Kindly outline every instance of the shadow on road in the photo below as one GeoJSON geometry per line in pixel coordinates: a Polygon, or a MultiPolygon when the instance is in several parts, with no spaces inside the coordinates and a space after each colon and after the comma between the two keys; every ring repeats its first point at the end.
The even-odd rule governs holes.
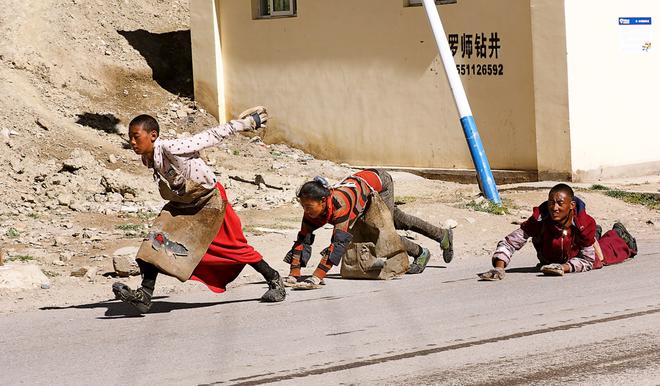
{"type": "Polygon", "coordinates": [[[438,265],[428,265],[427,264],[426,269],[446,269],[447,267],[448,266],[438,265]]]}
{"type": "MultiPolygon", "coordinates": [[[[145,315],[141,314],[127,304],[117,300],[110,300],[93,303],[76,305],[61,307],[51,306],[53,307],[41,307],[40,310],[86,309],[106,308],[105,316],[96,319],[112,319],[132,317],[144,317],[145,315]]],[[[167,299],[167,296],[153,297],[153,302],[149,314],[166,313],[176,310],[192,309],[199,308],[210,307],[234,303],[251,302],[259,302],[260,298],[200,303],[190,303],[163,301],[159,299],[167,299]]]]}
{"type": "Polygon", "coordinates": [[[535,266],[531,266],[533,267],[522,267],[506,269],[506,273],[538,273],[540,272],[538,268],[535,266]]]}

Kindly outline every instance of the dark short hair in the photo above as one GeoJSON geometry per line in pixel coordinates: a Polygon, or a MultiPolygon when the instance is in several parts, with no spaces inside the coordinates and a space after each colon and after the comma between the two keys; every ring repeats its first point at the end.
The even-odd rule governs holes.
{"type": "Polygon", "coordinates": [[[560,183],[551,188],[549,195],[552,195],[559,192],[563,192],[567,194],[570,199],[573,200],[574,196],[574,192],[572,188],[568,185],[564,183],[560,183]]]}
{"type": "Polygon", "coordinates": [[[322,184],[321,182],[317,181],[308,181],[302,185],[297,194],[298,199],[308,199],[321,200],[327,197],[331,194],[329,189],[322,184]]]}
{"type": "Polygon", "coordinates": [[[129,128],[133,126],[140,127],[144,130],[150,132],[155,131],[159,134],[160,130],[159,125],[156,119],[151,116],[146,114],[142,114],[132,119],[129,124],[129,128]]]}

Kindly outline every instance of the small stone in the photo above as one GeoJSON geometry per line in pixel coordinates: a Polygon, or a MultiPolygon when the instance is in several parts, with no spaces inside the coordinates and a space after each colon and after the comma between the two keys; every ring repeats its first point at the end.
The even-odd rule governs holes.
{"type": "Polygon", "coordinates": [[[25,289],[38,288],[45,284],[49,283],[48,279],[37,265],[31,264],[19,264],[17,265],[11,265],[0,267],[0,289],[25,289]]]}
{"type": "Polygon", "coordinates": [[[35,203],[36,201],[35,197],[31,195],[23,195],[22,198],[24,202],[31,203],[35,203]]]}
{"type": "Polygon", "coordinates": [[[76,149],[71,153],[71,157],[66,160],[62,162],[62,170],[71,172],[75,172],[80,169],[84,168],[88,168],[97,164],[96,160],[92,154],[85,150],[76,149]]]}
{"type": "Polygon", "coordinates": [[[50,284],[48,283],[42,283],[40,287],[42,288],[40,289],[50,289],[50,284]]]}
{"type": "Polygon", "coordinates": [[[176,113],[177,118],[183,118],[187,117],[188,114],[183,110],[178,110],[176,113]]]}
{"type": "Polygon", "coordinates": [[[112,193],[107,194],[107,201],[110,202],[118,203],[123,201],[123,196],[119,193],[114,192],[112,193]]]}
{"type": "Polygon", "coordinates": [[[86,277],[89,281],[94,282],[96,278],[96,276],[98,272],[98,268],[96,267],[90,267],[87,271],[85,275],[85,279],[86,277]]]}
{"type": "Polygon", "coordinates": [[[74,198],[72,195],[68,194],[64,193],[66,194],[62,194],[59,196],[57,198],[59,205],[64,206],[68,206],[72,204],[74,199],[74,198]]]}
{"type": "Polygon", "coordinates": [[[113,265],[114,269],[118,276],[122,277],[126,277],[132,275],[139,275],[140,271],[136,261],[135,262],[135,257],[140,247],[124,247],[117,250],[113,253],[113,265]]]}
{"type": "Polygon", "coordinates": [[[117,158],[114,154],[110,154],[108,158],[108,162],[111,164],[113,164],[117,163],[117,158]]]}
{"type": "Polygon", "coordinates": [[[120,207],[120,212],[125,213],[137,213],[139,212],[139,208],[136,206],[131,206],[125,205],[120,207]]]}
{"type": "Polygon", "coordinates": [[[472,224],[476,223],[476,219],[475,219],[471,217],[466,217],[465,219],[468,223],[472,224]]]}
{"type": "Polygon", "coordinates": [[[256,200],[252,199],[249,199],[245,201],[242,206],[245,208],[253,208],[257,207],[257,203],[256,200]]]}
{"type": "Polygon", "coordinates": [[[458,222],[456,220],[452,219],[448,219],[444,222],[443,227],[445,229],[452,229],[457,227],[458,226],[458,222]]]}
{"type": "Polygon", "coordinates": [[[65,264],[65,262],[60,260],[53,260],[52,263],[53,265],[60,266],[64,266],[65,264]]]}
{"type": "Polygon", "coordinates": [[[83,277],[88,271],[88,269],[84,267],[83,267],[71,272],[70,275],[70,276],[77,277],[83,277]]]}
{"type": "Polygon", "coordinates": [[[84,202],[80,201],[73,201],[69,206],[69,208],[75,211],[80,212],[86,212],[87,208],[86,204],[84,202]]]}
{"type": "Polygon", "coordinates": [[[4,128],[1,130],[0,131],[0,136],[3,140],[4,142],[8,142],[10,139],[10,132],[8,129],[4,128]]]}
{"type": "Polygon", "coordinates": [[[105,188],[106,192],[118,193],[121,195],[129,193],[136,195],[138,190],[134,176],[130,175],[119,170],[118,170],[104,172],[101,178],[101,185],[105,188]]]}
{"type": "MultiPolygon", "coordinates": [[[[62,263],[67,262],[71,261],[71,260],[73,256],[73,252],[67,251],[63,251],[65,252],[61,252],[59,256],[59,261],[64,262],[62,263]]],[[[62,265],[64,265],[63,263],[62,265]]]]}

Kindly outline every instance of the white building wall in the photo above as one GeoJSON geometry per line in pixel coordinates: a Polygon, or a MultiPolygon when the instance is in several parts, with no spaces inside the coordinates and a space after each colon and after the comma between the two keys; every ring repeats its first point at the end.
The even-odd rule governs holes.
{"type": "Polygon", "coordinates": [[[573,175],[577,180],[630,175],[657,174],[660,168],[660,0],[566,0],[565,3],[571,148],[573,175]],[[650,29],[651,48],[644,52],[640,44],[622,44],[621,38],[637,34],[644,35],[650,29]],[[620,17],[652,17],[652,26],[619,26],[620,17]]]}

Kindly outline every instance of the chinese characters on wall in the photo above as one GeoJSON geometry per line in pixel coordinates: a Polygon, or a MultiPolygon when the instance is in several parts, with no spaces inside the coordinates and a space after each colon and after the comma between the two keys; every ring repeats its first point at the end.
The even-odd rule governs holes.
{"type": "Polygon", "coordinates": [[[496,62],[501,58],[502,41],[498,32],[490,32],[489,34],[481,32],[477,33],[448,34],[448,40],[450,48],[454,57],[459,57],[464,60],[476,59],[486,60],[490,63],[465,63],[457,64],[457,69],[460,75],[494,76],[504,76],[504,65],[496,62]]]}

